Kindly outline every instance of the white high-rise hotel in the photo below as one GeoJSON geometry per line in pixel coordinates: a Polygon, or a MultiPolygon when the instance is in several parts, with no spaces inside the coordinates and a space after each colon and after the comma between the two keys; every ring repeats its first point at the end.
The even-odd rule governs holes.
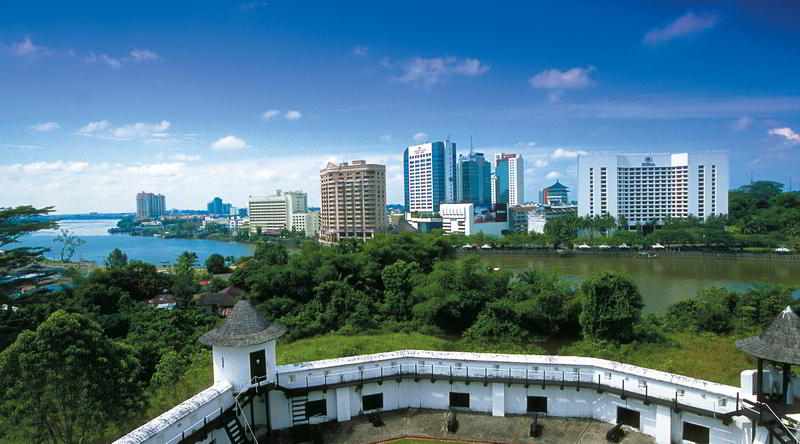
{"type": "Polygon", "coordinates": [[[727,151],[712,151],[708,152],[665,154],[641,154],[583,155],[578,157],[578,216],[597,216],[607,214],[616,217],[625,217],[630,225],[634,225],[663,220],[668,217],[679,218],[694,216],[704,218],[711,215],[723,215],[728,213],[729,168],[727,151]]]}

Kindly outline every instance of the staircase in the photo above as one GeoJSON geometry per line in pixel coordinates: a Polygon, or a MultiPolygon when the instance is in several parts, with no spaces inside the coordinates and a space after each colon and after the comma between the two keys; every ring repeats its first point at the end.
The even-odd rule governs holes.
{"type": "Polygon", "coordinates": [[[291,407],[292,421],[293,425],[308,424],[308,419],[306,415],[306,404],[308,400],[307,395],[302,395],[291,398],[291,407]]]}
{"type": "Polygon", "coordinates": [[[769,431],[772,438],[772,442],[777,442],[781,444],[796,444],[797,440],[793,436],[788,433],[786,428],[781,424],[776,421],[770,421],[763,424],[769,431]]]}
{"type": "Polygon", "coordinates": [[[248,444],[249,440],[247,439],[245,430],[242,425],[237,416],[234,414],[231,415],[229,420],[225,423],[224,428],[227,435],[231,443],[232,444],[248,444]]]}

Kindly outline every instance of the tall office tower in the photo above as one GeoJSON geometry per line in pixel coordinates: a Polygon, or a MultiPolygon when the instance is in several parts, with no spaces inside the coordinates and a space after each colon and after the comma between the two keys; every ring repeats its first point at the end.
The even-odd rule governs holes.
{"type": "Polygon", "coordinates": [[[540,202],[546,205],[564,205],[569,203],[568,194],[569,188],[562,184],[557,179],[556,183],[542,190],[540,202]]]}
{"type": "Polygon", "coordinates": [[[230,215],[232,207],[231,203],[223,203],[222,199],[216,196],[212,201],[207,204],[207,211],[209,214],[226,215],[230,215]]]}
{"type": "Polygon", "coordinates": [[[158,217],[166,213],[165,196],[160,194],[147,193],[143,191],[137,194],[136,198],[137,212],[137,218],[142,219],[153,218],[158,217]]]}
{"type": "Polygon", "coordinates": [[[457,167],[457,201],[461,203],[473,203],[477,205],[489,205],[491,202],[491,163],[487,161],[482,153],[473,153],[472,150],[468,156],[459,155],[457,167]]]}
{"type": "Polygon", "coordinates": [[[511,154],[497,153],[495,156],[494,188],[492,192],[492,203],[505,203],[510,206],[521,205],[524,201],[524,162],[521,154],[511,154]]]}
{"type": "Polygon", "coordinates": [[[334,243],[347,238],[365,240],[374,237],[376,233],[384,231],[388,228],[388,219],[386,213],[386,186],[385,165],[368,164],[363,160],[357,160],[349,164],[345,162],[338,165],[329,162],[320,173],[321,194],[320,225],[320,241],[327,243],[334,243]]]}
{"type": "Polygon", "coordinates": [[[684,218],[691,215],[703,218],[712,215],[723,215],[728,213],[728,196],[729,180],[728,154],[725,150],[693,153],[656,154],[583,155],[578,157],[578,216],[608,215],[626,218],[629,226],[662,221],[666,218],[684,218]]]}
{"type": "Polygon", "coordinates": [[[297,191],[282,193],[281,190],[277,190],[274,196],[250,196],[249,201],[250,232],[258,232],[260,227],[262,232],[267,231],[279,231],[283,229],[291,230],[293,214],[307,212],[307,194],[301,191],[297,191]]]}
{"type": "Polygon", "coordinates": [[[404,152],[404,174],[405,206],[407,211],[414,212],[439,212],[439,206],[443,203],[455,202],[457,198],[456,167],[456,144],[449,141],[443,142],[432,142],[407,147],[404,152]]]}

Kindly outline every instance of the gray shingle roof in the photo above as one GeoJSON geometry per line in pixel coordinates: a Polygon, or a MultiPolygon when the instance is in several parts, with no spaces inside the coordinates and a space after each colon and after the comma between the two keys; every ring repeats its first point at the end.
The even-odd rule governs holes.
{"type": "Polygon", "coordinates": [[[264,343],[282,336],[287,331],[284,326],[277,324],[271,324],[260,314],[256,311],[248,301],[242,300],[235,304],[232,312],[221,326],[204,334],[198,339],[202,344],[214,346],[242,347],[264,343]]]}
{"type": "Polygon", "coordinates": [[[738,350],[758,358],[765,359],[773,362],[800,365],[800,317],[787,306],[761,335],[735,341],[738,350]]]}

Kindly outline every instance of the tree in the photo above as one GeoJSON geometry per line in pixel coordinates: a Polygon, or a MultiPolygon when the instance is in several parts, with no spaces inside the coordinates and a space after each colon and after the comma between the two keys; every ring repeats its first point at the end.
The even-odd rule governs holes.
{"type": "Polygon", "coordinates": [[[198,286],[195,280],[195,268],[197,264],[197,255],[193,252],[184,251],[178,258],[176,265],[173,271],[174,277],[174,281],[172,285],[172,292],[181,307],[184,308],[188,306],[192,296],[198,291],[198,286]]]}
{"type": "Polygon", "coordinates": [[[254,258],[258,261],[268,265],[285,265],[288,261],[288,253],[285,247],[281,244],[269,242],[259,242],[254,253],[254,258]]]}
{"type": "Polygon", "coordinates": [[[86,316],[58,310],[52,314],[34,331],[24,331],[12,345],[0,354],[0,372],[4,382],[0,387],[0,418],[5,418],[4,428],[13,428],[35,442],[49,441],[54,443],[75,444],[99,440],[111,424],[135,416],[142,407],[142,387],[134,381],[140,368],[131,348],[106,337],[100,325],[86,316]]]}
{"type": "Polygon", "coordinates": [[[62,243],[60,254],[60,260],[63,262],[70,262],[75,253],[76,249],[85,243],[85,241],[66,229],[61,229],[61,234],[54,239],[54,242],[62,243]]]}
{"type": "Polygon", "coordinates": [[[643,305],[642,297],[634,283],[624,274],[608,271],[593,275],[582,284],[581,289],[584,299],[583,309],[580,316],[580,322],[585,337],[626,343],[634,340],[634,328],[640,318],[643,305]]]}
{"type": "Polygon", "coordinates": [[[116,247],[107,257],[105,260],[105,266],[109,268],[119,268],[124,266],[128,264],[128,258],[126,254],[116,247]]]}
{"type": "MultiPolygon", "coordinates": [[[[19,238],[29,233],[41,230],[57,228],[57,222],[41,220],[41,217],[53,212],[53,207],[37,208],[30,206],[9,207],[11,208],[0,207],[0,249],[6,246],[17,242],[19,238]]],[[[0,275],[3,275],[12,269],[20,267],[39,259],[44,252],[49,251],[48,249],[23,247],[6,250],[0,257],[0,275]]],[[[20,285],[28,282],[18,280],[14,282],[0,283],[0,303],[5,303],[12,286],[20,285]]]]}
{"type": "Polygon", "coordinates": [[[226,273],[230,271],[226,265],[226,261],[225,257],[218,253],[214,253],[206,259],[205,264],[207,271],[212,274],[219,274],[226,273]]]}

